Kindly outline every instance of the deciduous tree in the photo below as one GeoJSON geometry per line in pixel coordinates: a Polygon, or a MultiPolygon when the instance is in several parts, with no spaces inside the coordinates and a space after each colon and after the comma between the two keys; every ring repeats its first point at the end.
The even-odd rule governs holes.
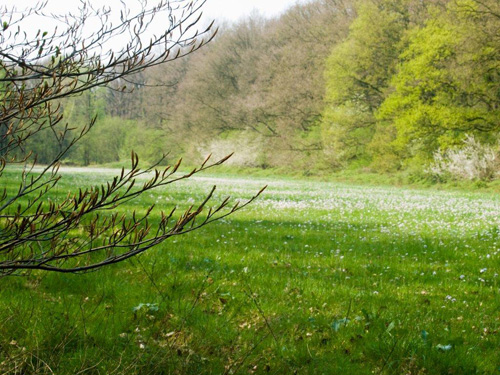
{"type": "Polygon", "coordinates": [[[451,146],[461,145],[467,135],[473,135],[482,141],[495,140],[499,128],[500,106],[500,88],[499,61],[500,41],[498,32],[500,23],[495,11],[498,7],[498,1],[488,1],[462,0],[455,2],[451,2],[445,10],[436,14],[426,22],[425,27],[413,31],[410,36],[410,43],[401,55],[401,64],[398,72],[393,79],[394,90],[381,107],[380,117],[391,120],[397,128],[397,138],[395,143],[406,158],[429,159],[438,148],[446,149],[451,146]]]}

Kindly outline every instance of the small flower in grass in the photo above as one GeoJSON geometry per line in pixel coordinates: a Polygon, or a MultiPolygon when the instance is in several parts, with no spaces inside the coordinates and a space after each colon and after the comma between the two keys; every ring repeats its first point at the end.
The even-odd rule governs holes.
{"type": "Polygon", "coordinates": [[[479,270],[481,271],[480,272],[481,274],[486,272],[487,270],[487,268],[483,268],[479,270]]]}
{"type": "Polygon", "coordinates": [[[460,275],[459,279],[462,280],[466,279],[465,278],[465,275],[461,274],[463,275],[460,275]]]}
{"type": "Polygon", "coordinates": [[[452,345],[446,345],[438,344],[436,347],[438,350],[443,352],[450,351],[452,349],[452,345]]]}

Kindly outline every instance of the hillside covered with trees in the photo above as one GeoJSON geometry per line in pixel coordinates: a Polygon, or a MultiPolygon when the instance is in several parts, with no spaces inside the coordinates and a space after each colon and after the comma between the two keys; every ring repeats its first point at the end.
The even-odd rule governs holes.
{"type": "MultiPolygon", "coordinates": [[[[66,158],[66,162],[85,165],[114,162],[127,158],[131,148],[144,160],[156,160],[163,152],[170,152],[171,159],[181,157],[195,164],[211,153],[220,156],[236,151],[231,163],[241,166],[301,171],[305,173],[327,173],[344,169],[357,169],[379,172],[407,170],[417,174],[441,177],[452,174],[468,178],[494,178],[499,169],[498,144],[500,121],[500,3],[496,0],[317,0],[291,8],[279,18],[269,19],[256,15],[231,25],[221,25],[215,39],[199,52],[177,62],[145,71],[131,80],[115,82],[115,90],[100,88],[62,102],[66,121],[74,128],[84,127],[95,115],[98,119],[93,129],[66,158]]],[[[47,132],[32,140],[31,146],[42,163],[50,160],[60,147],[51,133],[47,132]]]]}

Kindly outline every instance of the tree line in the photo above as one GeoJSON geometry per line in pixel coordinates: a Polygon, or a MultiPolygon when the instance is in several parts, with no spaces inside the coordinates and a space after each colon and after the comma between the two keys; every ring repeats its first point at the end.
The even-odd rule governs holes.
{"type": "MultiPolygon", "coordinates": [[[[182,157],[194,163],[210,153],[220,156],[236,151],[232,163],[242,166],[318,172],[360,168],[382,172],[406,169],[423,172],[434,160],[437,154],[461,147],[472,136],[477,144],[497,147],[500,120],[500,2],[494,0],[317,0],[296,5],[277,18],[267,19],[255,14],[235,24],[222,25],[213,41],[197,53],[171,64],[154,67],[126,81],[114,82],[114,88],[98,88],[62,102],[65,120],[74,128],[82,127],[97,116],[98,120],[92,131],[66,156],[66,161],[81,164],[106,163],[126,158],[132,148],[144,159],[153,160],[167,150],[173,158],[182,157]]],[[[59,147],[48,132],[31,142],[41,162],[50,159],[59,147]]]]}

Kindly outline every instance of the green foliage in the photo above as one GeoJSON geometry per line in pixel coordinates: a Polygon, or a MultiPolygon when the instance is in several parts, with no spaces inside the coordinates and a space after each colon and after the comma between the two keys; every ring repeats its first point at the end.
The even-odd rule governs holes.
{"type": "Polygon", "coordinates": [[[394,146],[407,158],[429,159],[438,148],[444,149],[460,143],[467,133],[485,139],[490,138],[498,128],[498,121],[500,114],[498,107],[500,82],[498,68],[498,40],[491,39],[481,31],[480,19],[464,15],[461,11],[463,4],[474,6],[474,1],[457,3],[451,3],[446,12],[437,12],[426,24],[423,28],[414,30],[409,36],[410,44],[401,55],[401,62],[398,72],[393,79],[394,92],[390,94],[383,104],[378,118],[391,121],[399,131],[394,146]]]}
{"type": "Polygon", "coordinates": [[[94,126],[87,136],[71,151],[69,158],[79,164],[89,165],[90,164],[100,164],[113,162],[122,160],[126,158],[125,152],[126,146],[125,142],[127,135],[130,131],[130,127],[133,126],[133,122],[129,120],[128,121],[118,118],[102,117],[94,126]]]}
{"type": "Polygon", "coordinates": [[[498,6],[494,1],[478,2],[474,0],[464,0],[440,6],[419,9],[417,3],[410,1],[364,1],[359,3],[358,16],[351,25],[347,39],[333,48],[326,67],[326,92],[322,128],[322,139],[326,158],[334,165],[344,167],[355,160],[370,158],[372,167],[380,171],[391,171],[401,167],[422,170],[429,162],[438,148],[444,149],[460,144],[468,133],[485,142],[496,142],[500,113],[499,27],[498,6]]]}
{"type": "Polygon", "coordinates": [[[361,3],[358,12],[358,16],[351,25],[349,34],[346,40],[335,47],[327,61],[326,72],[326,107],[323,114],[323,144],[327,153],[331,154],[339,162],[347,162],[360,158],[366,158],[369,154],[367,146],[372,140],[375,133],[376,124],[375,113],[384,99],[390,77],[394,72],[401,43],[401,39],[404,34],[406,26],[404,15],[380,4],[369,1],[361,3]]]}
{"type": "Polygon", "coordinates": [[[391,172],[401,169],[402,159],[398,151],[393,142],[397,134],[397,128],[392,123],[385,121],[378,121],[375,126],[375,132],[367,148],[372,158],[371,167],[375,170],[383,173],[391,172]]]}
{"type": "Polygon", "coordinates": [[[58,124],[57,126],[43,130],[38,133],[27,141],[25,147],[32,151],[37,158],[37,163],[44,164],[50,163],[67,145],[69,141],[61,140],[59,134],[63,131],[64,127],[62,124],[58,124]]]}
{"type": "Polygon", "coordinates": [[[127,132],[123,140],[123,147],[120,148],[120,153],[121,159],[126,158],[125,150],[134,150],[142,160],[153,163],[159,160],[166,152],[178,153],[178,150],[173,142],[172,135],[160,128],[152,129],[145,126],[142,122],[132,121],[128,120],[127,132]],[[168,140],[170,142],[167,147],[168,140]]]}
{"type": "Polygon", "coordinates": [[[99,90],[95,92],[88,92],[78,97],[65,99],[62,103],[64,110],[64,122],[53,128],[46,129],[31,137],[25,146],[36,154],[38,163],[49,163],[67,145],[67,141],[59,141],[60,137],[58,133],[64,129],[64,124],[68,124],[71,132],[77,133],[87,126],[97,117],[97,121],[86,136],[71,148],[64,160],[67,163],[79,165],[103,164],[116,162],[130,158],[130,150],[134,150],[144,162],[157,162],[163,154],[171,150],[179,152],[178,148],[165,129],[160,126],[154,127],[148,127],[145,123],[145,119],[131,119],[124,116],[111,116],[106,109],[108,99],[105,95],[105,91],[99,90]]]}

